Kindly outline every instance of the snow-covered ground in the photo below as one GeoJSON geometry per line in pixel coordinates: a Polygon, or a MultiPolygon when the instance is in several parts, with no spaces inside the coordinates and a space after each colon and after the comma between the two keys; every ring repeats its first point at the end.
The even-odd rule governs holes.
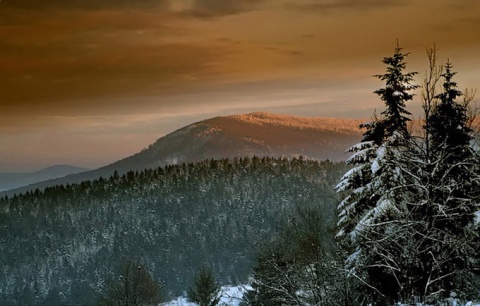
{"type": "MultiPolygon", "coordinates": [[[[242,298],[246,291],[251,290],[251,287],[248,285],[242,285],[238,286],[221,286],[221,300],[219,306],[239,306],[241,302],[242,298]]],[[[187,297],[182,296],[175,299],[169,302],[161,304],[161,306],[198,306],[196,304],[189,302],[187,297]]],[[[455,301],[455,299],[452,299],[451,303],[448,304],[448,306],[480,306],[480,302],[469,302],[465,304],[455,301]]],[[[398,304],[398,306],[407,306],[412,304],[404,305],[406,304],[398,304]]],[[[420,303],[415,306],[422,306],[420,303]]]]}
{"type": "MultiPolygon", "coordinates": [[[[222,286],[220,291],[221,297],[220,306],[239,306],[242,298],[246,290],[248,290],[249,286],[242,285],[238,286],[222,286]]],[[[186,297],[179,297],[167,303],[160,304],[163,306],[195,306],[198,304],[190,303],[186,297]]]]}
{"type": "MultiPolygon", "coordinates": [[[[455,300],[450,301],[452,302],[448,302],[448,304],[440,304],[438,305],[445,306],[480,306],[480,303],[468,302],[465,304],[459,302],[455,300]]],[[[398,304],[398,306],[408,306],[413,304],[398,304]]],[[[415,306],[428,306],[430,305],[419,304],[415,304],[415,306]]]]}

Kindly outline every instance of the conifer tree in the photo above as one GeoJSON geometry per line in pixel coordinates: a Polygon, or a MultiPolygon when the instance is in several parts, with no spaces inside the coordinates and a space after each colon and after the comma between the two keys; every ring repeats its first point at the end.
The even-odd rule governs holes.
{"type": "Polygon", "coordinates": [[[424,226],[418,237],[424,237],[421,244],[422,252],[419,260],[424,263],[421,272],[424,276],[419,278],[425,298],[446,298],[455,290],[465,291],[465,278],[470,279],[474,270],[480,263],[475,247],[478,242],[478,224],[475,224],[475,212],[479,210],[480,192],[480,177],[478,153],[473,150],[471,143],[473,136],[473,131],[469,124],[468,105],[469,97],[465,97],[464,102],[458,102],[457,98],[462,97],[463,93],[457,89],[457,84],[452,80],[456,73],[452,71],[453,65],[448,61],[445,67],[445,72],[441,76],[443,80],[443,92],[435,97],[438,102],[433,108],[428,120],[429,124],[425,128],[430,141],[429,146],[428,159],[424,160],[420,166],[421,179],[418,183],[423,186],[422,201],[414,209],[412,215],[419,220],[424,220],[424,226]]]}
{"type": "Polygon", "coordinates": [[[108,287],[105,295],[101,297],[99,305],[110,306],[115,306],[120,305],[124,306],[145,305],[156,305],[160,303],[163,298],[160,284],[153,280],[149,272],[138,261],[127,260],[123,263],[122,272],[118,280],[111,280],[107,283],[108,287]]]}
{"type": "Polygon", "coordinates": [[[418,73],[414,72],[403,73],[406,66],[405,59],[410,53],[402,53],[402,49],[397,45],[393,56],[384,58],[383,63],[387,65],[387,73],[380,75],[375,75],[375,77],[385,82],[385,87],[377,90],[374,93],[378,95],[385,104],[387,108],[381,113],[384,117],[381,126],[384,138],[390,137],[397,133],[401,133],[403,136],[408,137],[407,123],[412,120],[408,117],[412,114],[407,111],[405,102],[409,101],[413,99],[413,94],[408,93],[419,86],[411,84],[413,81],[413,76],[418,73]]]}
{"type": "MultiPolygon", "coordinates": [[[[364,302],[391,304],[395,302],[421,302],[436,303],[454,295],[464,298],[471,297],[480,281],[479,274],[480,259],[478,254],[480,239],[479,222],[474,220],[480,209],[480,171],[479,154],[472,146],[473,132],[467,106],[472,97],[465,97],[463,102],[455,101],[462,95],[453,79],[452,64],[446,63],[444,74],[438,74],[439,78],[443,78],[443,93],[430,96],[425,122],[425,137],[415,138],[409,135],[407,127],[408,113],[404,108],[404,102],[413,98],[407,91],[416,88],[411,84],[413,73],[404,74],[400,73],[405,66],[397,48],[394,57],[383,60],[389,66],[385,75],[376,76],[386,81],[386,87],[376,91],[387,106],[382,118],[364,126],[367,130],[361,143],[350,150],[355,153],[348,162],[357,166],[345,175],[337,186],[338,191],[350,190],[351,194],[344,199],[339,206],[340,210],[339,231],[337,235],[349,244],[346,269],[363,284],[361,290],[367,292],[364,302]],[[399,80],[407,81],[403,87],[399,80]],[[407,93],[395,89],[406,89],[407,93]]],[[[430,82],[429,93],[434,92],[435,78],[429,78],[430,82]]],[[[431,73],[438,71],[429,55],[431,73]]]]}
{"type": "Polygon", "coordinates": [[[372,122],[362,124],[360,127],[365,129],[361,143],[352,147],[347,151],[354,153],[347,163],[355,166],[352,170],[346,173],[337,187],[337,191],[351,190],[355,191],[343,201],[339,207],[341,211],[339,225],[341,229],[339,235],[350,233],[358,220],[354,218],[366,209],[373,206],[376,200],[371,198],[372,187],[373,170],[377,170],[379,159],[386,157],[381,153],[385,153],[384,149],[378,150],[383,146],[394,145],[403,138],[409,137],[407,123],[410,119],[404,115],[410,114],[405,108],[405,102],[413,98],[409,92],[419,87],[411,84],[415,72],[402,73],[406,66],[404,59],[409,53],[401,53],[402,48],[397,46],[393,56],[384,58],[383,62],[388,66],[386,74],[374,76],[386,82],[386,86],[374,92],[385,102],[386,110],[382,112],[382,119],[375,116],[372,122]]]}
{"type": "Polygon", "coordinates": [[[452,164],[456,161],[465,159],[471,155],[470,142],[472,139],[472,130],[468,123],[467,105],[457,102],[457,98],[463,96],[463,93],[457,89],[457,83],[451,80],[456,73],[452,71],[453,66],[449,61],[445,66],[445,72],[441,75],[444,79],[443,88],[443,92],[435,97],[440,101],[430,117],[429,135],[430,133],[434,155],[440,155],[442,151],[448,151],[449,153],[444,162],[448,164],[452,164]]]}
{"type": "Polygon", "coordinates": [[[351,192],[339,205],[339,231],[337,236],[350,246],[346,266],[351,275],[359,279],[365,286],[365,291],[371,290],[374,296],[393,300],[396,299],[401,285],[398,257],[401,252],[401,248],[396,237],[403,226],[400,221],[407,212],[404,201],[405,191],[397,187],[409,185],[404,176],[402,164],[409,149],[408,142],[410,137],[407,126],[409,112],[405,108],[405,103],[414,97],[410,92],[418,86],[412,85],[414,72],[404,73],[406,66],[405,59],[409,53],[403,53],[401,48],[397,45],[393,56],[384,58],[383,63],[387,65],[386,74],[374,76],[385,82],[385,87],[374,92],[384,101],[386,108],[381,114],[381,118],[375,117],[373,122],[360,126],[366,129],[361,143],[348,150],[354,153],[348,162],[355,167],[345,174],[336,188],[338,192],[350,190],[351,192]]]}
{"type": "Polygon", "coordinates": [[[194,282],[194,287],[190,287],[188,293],[188,297],[190,301],[196,303],[200,306],[216,306],[220,301],[220,286],[216,280],[211,269],[203,268],[199,272],[196,276],[194,282]]]}

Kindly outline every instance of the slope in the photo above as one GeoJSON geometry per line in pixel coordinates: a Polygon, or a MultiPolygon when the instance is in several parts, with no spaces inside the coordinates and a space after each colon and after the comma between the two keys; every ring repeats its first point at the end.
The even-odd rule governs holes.
{"type": "Polygon", "coordinates": [[[331,226],[335,224],[335,210],[337,199],[332,187],[346,168],[345,163],[319,162],[300,159],[245,158],[230,160],[210,160],[194,164],[172,166],[90,182],[49,188],[44,191],[0,199],[0,245],[4,246],[0,262],[0,305],[63,304],[90,305],[95,303],[107,280],[114,275],[123,259],[128,258],[142,261],[156,279],[165,280],[166,291],[177,297],[188,287],[194,274],[201,266],[212,266],[222,284],[246,283],[255,250],[262,241],[271,239],[297,207],[315,206],[322,211],[325,222],[331,226]]]}
{"type": "Polygon", "coordinates": [[[329,159],[333,161],[345,160],[348,156],[344,153],[346,149],[360,140],[361,135],[358,127],[361,121],[349,119],[299,117],[258,112],[247,114],[213,118],[192,124],[171,133],[159,139],[147,148],[136,154],[96,170],[86,172],[40,183],[7,192],[0,193],[0,196],[17,194],[38,188],[41,190],[49,186],[76,183],[101,177],[108,177],[116,171],[121,175],[129,171],[138,171],[170,165],[200,161],[213,158],[229,158],[247,156],[260,156],[285,157],[289,158],[301,156],[305,158],[319,160],[329,159]]]}

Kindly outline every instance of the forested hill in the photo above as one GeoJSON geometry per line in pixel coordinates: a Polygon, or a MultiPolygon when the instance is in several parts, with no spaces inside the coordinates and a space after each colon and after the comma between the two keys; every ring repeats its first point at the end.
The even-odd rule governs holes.
{"type": "Polygon", "coordinates": [[[0,243],[2,247],[0,259],[0,305],[23,304],[95,304],[106,280],[116,272],[123,259],[132,259],[142,261],[157,280],[163,280],[168,293],[175,297],[188,287],[195,272],[202,266],[211,266],[223,284],[245,282],[253,264],[252,258],[258,243],[274,236],[283,222],[299,207],[312,205],[324,209],[325,222],[333,225],[337,200],[332,187],[346,169],[345,163],[322,162],[300,159],[253,158],[212,160],[129,173],[77,184],[47,188],[44,192],[38,191],[0,200],[0,243]]]}
{"type": "Polygon", "coordinates": [[[212,118],[189,125],[171,133],[159,139],[147,148],[138,153],[98,169],[49,181],[42,182],[15,190],[6,191],[3,195],[11,195],[55,185],[78,183],[82,181],[97,179],[102,176],[109,177],[116,171],[121,174],[133,171],[162,167],[167,165],[194,162],[212,158],[216,159],[249,156],[270,156],[291,158],[301,156],[309,159],[343,161],[349,156],[345,152],[346,148],[359,142],[361,138],[361,132],[358,127],[362,120],[329,118],[301,117],[258,112],[247,114],[212,118]]]}

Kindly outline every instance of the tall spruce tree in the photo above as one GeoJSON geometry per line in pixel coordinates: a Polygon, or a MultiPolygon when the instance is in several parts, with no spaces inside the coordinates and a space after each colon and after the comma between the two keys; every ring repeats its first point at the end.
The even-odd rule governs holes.
{"type": "Polygon", "coordinates": [[[405,58],[409,53],[402,53],[402,48],[397,46],[393,56],[384,58],[383,63],[387,64],[387,73],[374,76],[386,82],[386,86],[374,92],[385,102],[386,108],[382,113],[382,119],[375,116],[372,122],[364,123],[360,127],[365,129],[361,143],[352,147],[347,151],[354,153],[347,162],[355,167],[344,175],[337,187],[337,191],[353,190],[352,194],[346,197],[339,207],[341,212],[339,224],[340,228],[339,236],[352,232],[353,228],[358,222],[358,218],[365,209],[374,206],[377,198],[371,199],[372,194],[368,194],[376,186],[372,186],[373,172],[378,169],[380,159],[385,158],[385,145],[397,145],[399,141],[409,137],[407,122],[411,120],[405,116],[410,114],[405,108],[405,102],[410,100],[414,97],[409,92],[419,87],[411,84],[416,72],[402,73],[406,67],[405,58]]]}
{"type": "Polygon", "coordinates": [[[385,74],[374,76],[385,82],[385,87],[375,91],[386,105],[381,118],[375,117],[373,122],[360,126],[366,129],[361,143],[348,149],[355,154],[347,161],[355,167],[345,174],[337,186],[337,192],[352,191],[339,205],[339,231],[337,236],[349,245],[349,256],[346,261],[346,267],[351,276],[357,277],[364,286],[364,291],[372,294],[366,294],[366,301],[379,300],[390,302],[396,300],[402,284],[399,257],[402,251],[398,231],[404,227],[403,221],[407,210],[405,206],[406,192],[397,186],[408,186],[403,173],[402,164],[408,148],[409,134],[407,126],[409,112],[405,108],[405,103],[414,97],[410,92],[419,86],[412,85],[414,72],[404,73],[406,66],[405,59],[409,53],[403,53],[401,48],[397,45],[393,56],[384,58],[383,62],[388,66],[385,74]]]}
{"type": "Polygon", "coordinates": [[[421,241],[421,253],[418,260],[422,263],[420,271],[423,276],[418,277],[418,290],[425,300],[429,300],[448,297],[452,292],[461,292],[468,295],[468,287],[476,277],[472,274],[480,264],[477,247],[479,241],[478,232],[478,226],[475,222],[475,212],[479,211],[480,193],[480,177],[478,153],[472,148],[473,131],[469,124],[470,120],[468,113],[468,99],[461,102],[456,101],[463,95],[457,88],[457,84],[452,80],[456,73],[452,71],[453,65],[448,61],[445,67],[445,72],[441,76],[443,80],[443,92],[436,96],[437,102],[428,118],[429,124],[424,127],[430,141],[428,154],[419,167],[422,179],[418,183],[424,187],[420,192],[422,200],[413,209],[412,214],[418,221],[423,219],[424,225],[421,231],[417,235],[417,240],[421,241]]]}
{"type": "Polygon", "coordinates": [[[472,130],[469,125],[467,104],[456,102],[457,98],[463,96],[463,93],[457,89],[457,83],[452,80],[456,72],[452,71],[453,66],[449,61],[445,66],[445,72],[441,75],[444,79],[443,88],[443,92],[436,96],[439,101],[430,117],[430,123],[428,133],[430,134],[433,154],[437,156],[442,154],[442,152],[448,152],[448,156],[445,156],[444,164],[453,164],[458,161],[466,159],[471,155],[470,142],[472,139],[472,130]]]}

